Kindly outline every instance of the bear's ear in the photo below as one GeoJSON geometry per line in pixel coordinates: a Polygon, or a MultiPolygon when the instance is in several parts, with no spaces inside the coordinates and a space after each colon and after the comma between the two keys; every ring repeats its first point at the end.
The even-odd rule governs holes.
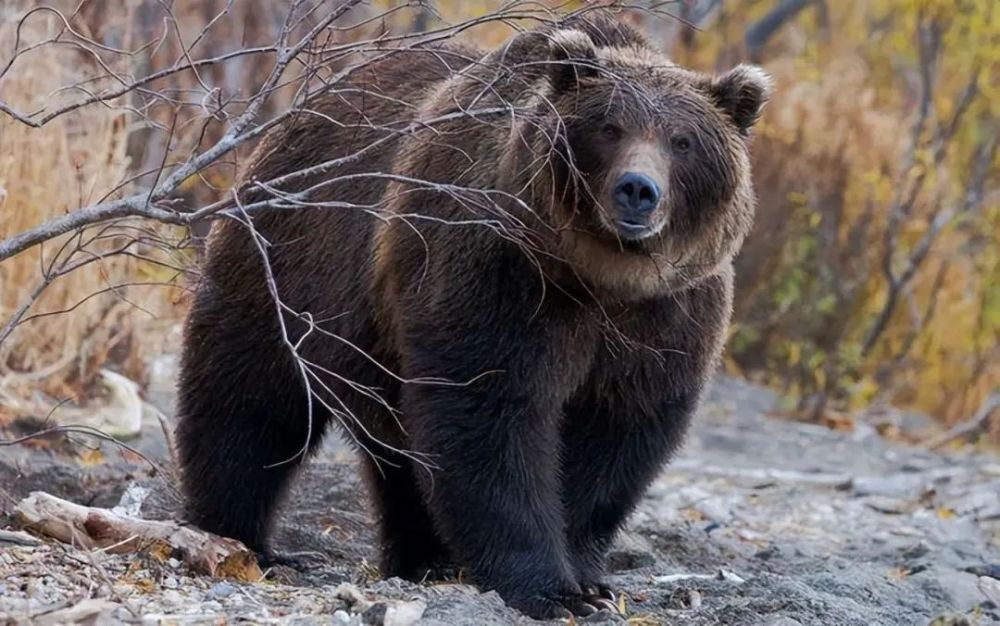
{"type": "Polygon", "coordinates": [[[729,115],[741,133],[747,134],[759,118],[763,108],[771,94],[773,82],[769,74],[759,67],[752,65],[739,65],[722,76],[712,80],[708,88],[709,95],[721,109],[729,115]]]}
{"type": "Polygon", "coordinates": [[[549,40],[552,85],[554,90],[558,93],[575,88],[580,78],[587,76],[595,76],[598,72],[596,47],[591,38],[585,32],[575,29],[560,29],[551,33],[549,40]]]}

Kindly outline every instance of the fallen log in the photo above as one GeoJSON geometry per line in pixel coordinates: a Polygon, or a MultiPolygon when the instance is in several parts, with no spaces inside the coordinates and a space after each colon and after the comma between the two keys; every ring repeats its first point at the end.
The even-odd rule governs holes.
{"type": "Polygon", "coordinates": [[[106,509],[79,505],[56,497],[44,492],[33,492],[15,507],[15,518],[23,528],[84,549],[99,549],[113,553],[146,552],[162,559],[177,558],[199,573],[256,582],[263,577],[254,554],[239,541],[219,536],[173,521],[152,521],[118,514],[106,509]]]}

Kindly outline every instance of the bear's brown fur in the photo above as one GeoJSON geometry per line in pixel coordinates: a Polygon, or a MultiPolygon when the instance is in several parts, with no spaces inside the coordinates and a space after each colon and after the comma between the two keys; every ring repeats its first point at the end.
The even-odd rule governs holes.
{"type": "Polygon", "coordinates": [[[654,51],[638,33],[597,12],[524,32],[490,54],[456,46],[399,52],[358,70],[267,136],[247,174],[247,181],[268,181],[326,162],[309,176],[286,179],[269,192],[251,190],[213,231],[197,295],[187,323],[180,381],[178,443],[191,521],[264,551],[275,506],[294,471],[334,418],[357,445],[380,521],[383,574],[417,578],[435,565],[455,562],[514,606],[537,618],[592,611],[608,591],[602,582],[604,554],[615,533],[682,436],[719,353],[730,314],[733,258],[750,226],[754,209],[747,154],[748,134],[768,95],[768,79],[759,69],[742,66],[716,79],[681,69],[654,51]]]}

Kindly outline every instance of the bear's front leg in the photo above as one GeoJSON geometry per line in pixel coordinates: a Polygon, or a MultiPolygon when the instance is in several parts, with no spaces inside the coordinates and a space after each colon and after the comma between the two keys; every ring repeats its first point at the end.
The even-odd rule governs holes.
{"type": "Polygon", "coordinates": [[[435,300],[434,305],[412,306],[400,318],[400,351],[403,373],[409,381],[402,386],[401,417],[413,449],[427,459],[427,465],[413,467],[437,530],[458,562],[481,588],[497,590],[508,604],[537,619],[594,613],[597,609],[584,603],[567,556],[565,526],[559,479],[559,424],[564,396],[558,378],[564,376],[555,345],[563,327],[537,305],[536,292],[525,294],[524,283],[514,285],[494,279],[466,282],[456,278],[457,290],[435,300]]]}
{"type": "Polygon", "coordinates": [[[611,342],[597,354],[591,376],[565,408],[562,433],[564,454],[563,485],[568,547],[578,582],[586,595],[612,596],[603,579],[606,554],[617,532],[670,456],[680,445],[721,348],[721,339],[728,320],[729,302],[727,276],[719,276],[683,293],[632,306],[628,317],[620,321],[619,330],[632,341],[626,350],[611,342]]]}
{"type": "Polygon", "coordinates": [[[508,604],[536,618],[566,617],[572,612],[585,613],[594,611],[574,606],[581,594],[566,555],[563,511],[558,482],[558,409],[525,373],[533,368],[516,353],[524,348],[485,343],[470,351],[459,338],[434,338],[433,329],[425,328],[416,333],[422,340],[410,343],[407,376],[447,378],[451,383],[421,382],[404,385],[402,401],[403,420],[414,449],[427,456],[428,466],[414,468],[421,481],[426,501],[438,531],[460,563],[483,589],[496,589],[508,604]],[[497,372],[496,363],[507,365],[497,372]]]}
{"type": "Polygon", "coordinates": [[[565,453],[563,493],[567,523],[568,548],[577,580],[585,596],[592,601],[602,598],[613,600],[614,594],[604,580],[606,555],[614,537],[672,451],[677,447],[689,422],[693,401],[662,397],[657,401],[647,396],[637,401],[636,379],[621,381],[620,394],[610,388],[603,394],[588,395],[567,407],[563,440],[565,453]]]}

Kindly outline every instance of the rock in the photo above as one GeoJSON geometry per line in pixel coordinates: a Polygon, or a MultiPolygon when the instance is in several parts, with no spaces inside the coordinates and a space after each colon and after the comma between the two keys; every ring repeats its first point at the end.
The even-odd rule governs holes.
{"type": "Polygon", "coordinates": [[[104,626],[119,623],[114,617],[114,613],[122,605],[103,599],[87,599],[66,608],[34,616],[28,621],[37,626],[55,626],[65,624],[89,624],[93,626],[104,626]]]}
{"type": "Polygon", "coordinates": [[[918,542],[909,547],[902,553],[902,557],[907,560],[914,560],[922,557],[928,554],[931,550],[929,545],[924,541],[918,541],[918,542]]]}
{"type": "Polygon", "coordinates": [[[980,576],[990,577],[996,579],[1000,579],[1000,564],[994,563],[984,565],[972,566],[965,569],[964,571],[980,576]]]}
{"type": "Polygon", "coordinates": [[[656,558],[653,553],[654,549],[646,539],[634,533],[626,532],[621,535],[607,556],[607,569],[608,573],[622,572],[650,567],[656,565],[656,558]]]}
{"type": "Polygon", "coordinates": [[[912,511],[916,508],[917,503],[911,500],[881,496],[868,496],[864,501],[866,506],[878,512],[886,514],[901,515],[912,511]]]}
{"type": "Polygon", "coordinates": [[[943,596],[954,609],[963,613],[973,610],[985,599],[979,587],[979,577],[969,573],[951,570],[934,566],[909,577],[914,581],[922,585],[932,596],[943,596]]]}
{"type": "Polygon", "coordinates": [[[362,622],[367,626],[384,626],[386,615],[388,611],[388,605],[383,602],[375,602],[362,612],[362,622]]]}
{"type": "Polygon", "coordinates": [[[738,584],[742,584],[746,580],[739,576],[734,573],[724,569],[720,569],[717,575],[717,579],[738,584]]]}
{"type": "Polygon", "coordinates": [[[426,603],[421,600],[415,600],[411,601],[403,601],[390,604],[386,609],[383,622],[383,626],[410,626],[418,621],[423,615],[426,609],[426,603]]]}
{"type": "Polygon", "coordinates": [[[132,481],[126,488],[117,505],[110,510],[117,515],[139,518],[142,505],[150,493],[149,489],[138,485],[132,481]]]}
{"type": "Polygon", "coordinates": [[[771,544],[755,553],[754,557],[765,561],[781,556],[781,548],[776,544],[771,544]]]}
{"type": "Polygon", "coordinates": [[[333,624],[340,626],[347,626],[353,623],[352,616],[343,610],[338,610],[333,613],[332,620],[333,624]]]}
{"type": "Polygon", "coordinates": [[[348,608],[357,608],[363,610],[369,607],[370,603],[355,585],[348,583],[341,583],[334,591],[334,596],[347,604],[348,608]]]}
{"type": "Polygon", "coordinates": [[[993,603],[994,607],[1000,607],[1000,581],[993,577],[981,576],[978,581],[978,586],[981,592],[987,597],[989,601],[993,603]]]}
{"type": "Polygon", "coordinates": [[[162,594],[162,601],[164,606],[175,607],[188,604],[187,600],[181,596],[182,595],[175,590],[171,589],[166,589],[162,594]]]}
{"type": "Polygon", "coordinates": [[[237,592],[237,587],[231,583],[223,581],[213,585],[207,592],[207,597],[214,600],[218,600],[228,598],[237,592]]]}
{"type": "Polygon", "coordinates": [[[918,498],[923,494],[927,482],[926,478],[918,474],[895,474],[897,475],[856,477],[852,484],[852,494],[859,496],[880,496],[896,498],[918,498]]]}

